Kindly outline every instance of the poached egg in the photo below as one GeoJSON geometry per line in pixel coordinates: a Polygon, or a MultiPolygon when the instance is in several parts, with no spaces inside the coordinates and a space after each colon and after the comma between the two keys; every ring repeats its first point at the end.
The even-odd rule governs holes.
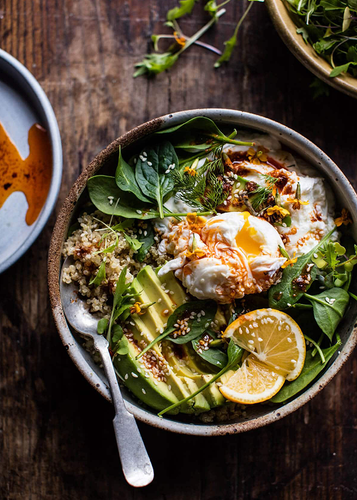
{"type": "Polygon", "coordinates": [[[178,223],[171,223],[169,230],[164,233],[160,244],[161,250],[173,255],[174,259],[165,264],[159,271],[160,276],[174,270],[176,277],[180,279],[190,294],[200,299],[213,299],[220,303],[229,303],[247,294],[260,293],[270,288],[279,278],[279,269],[286,260],[280,253],[279,246],[284,247],[283,241],[274,227],[265,220],[251,215],[247,212],[232,212],[215,215],[208,220],[195,214],[188,215],[185,220],[178,223]]]}

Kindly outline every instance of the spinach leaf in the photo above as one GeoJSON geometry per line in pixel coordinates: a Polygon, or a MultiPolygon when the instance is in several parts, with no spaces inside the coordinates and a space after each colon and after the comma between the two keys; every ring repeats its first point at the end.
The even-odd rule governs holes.
{"type": "Polygon", "coordinates": [[[138,239],[141,244],[141,246],[138,251],[136,257],[139,262],[142,262],[145,258],[148,252],[148,251],[154,243],[154,237],[155,235],[154,230],[151,223],[147,223],[147,229],[143,230],[142,234],[138,234],[138,239]]]}
{"type": "Polygon", "coordinates": [[[114,177],[101,175],[97,175],[88,179],[87,183],[90,199],[97,209],[106,214],[113,215],[122,216],[126,218],[145,219],[157,218],[159,212],[152,210],[151,206],[140,204],[138,203],[138,199],[132,193],[126,192],[118,188],[114,177]]]}
{"type": "Polygon", "coordinates": [[[304,290],[308,290],[316,276],[316,267],[312,263],[312,267],[308,273],[307,271],[307,267],[311,262],[311,260],[314,255],[329,239],[336,228],[334,228],[311,250],[307,254],[300,256],[294,264],[285,268],[280,282],[270,288],[268,296],[269,298],[269,306],[272,308],[282,310],[289,308],[299,300],[303,295],[303,291],[299,290],[296,284],[296,280],[304,274],[309,274],[311,278],[309,283],[304,290]]]}
{"type": "Polygon", "coordinates": [[[331,341],[335,331],[346,310],[349,300],[349,296],[348,292],[341,288],[336,287],[327,290],[317,295],[303,294],[311,303],[313,307],[313,311],[316,322],[321,329],[328,337],[331,341]]]}
{"type": "Polygon", "coordinates": [[[203,334],[213,320],[217,309],[217,305],[215,301],[211,300],[206,300],[204,301],[194,301],[185,303],[180,306],[172,313],[168,319],[166,329],[147,346],[139,354],[136,359],[138,359],[156,344],[166,338],[172,342],[179,344],[183,344],[195,339],[203,334]],[[178,329],[174,326],[182,316],[186,317],[191,313],[197,313],[193,319],[188,319],[188,327],[190,330],[187,334],[176,338],[167,337],[178,329]],[[198,315],[202,310],[206,315],[198,317],[198,315]]]}
{"type": "Polygon", "coordinates": [[[148,199],[144,196],[139,187],[137,183],[135,178],[135,174],[131,166],[123,159],[121,150],[121,146],[119,146],[119,154],[118,163],[115,175],[115,180],[117,185],[122,191],[126,191],[130,192],[136,196],[141,201],[150,203],[148,199]]]}
{"type": "Polygon", "coordinates": [[[166,413],[173,410],[178,407],[187,402],[209,387],[213,383],[221,377],[225,373],[231,369],[236,369],[242,358],[244,350],[235,344],[231,338],[228,346],[227,353],[228,357],[228,361],[225,367],[211,378],[209,382],[208,382],[202,386],[196,391],[184,399],[166,408],[158,413],[158,416],[162,417],[166,413]]]}
{"type": "Polygon", "coordinates": [[[152,200],[156,201],[161,219],[164,217],[163,206],[165,196],[173,190],[174,184],[174,179],[172,172],[178,165],[178,159],[174,148],[170,142],[166,141],[157,145],[151,149],[142,151],[138,158],[135,171],[135,175],[137,183],[140,187],[145,196],[152,200]]]}
{"type": "Polygon", "coordinates": [[[194,134],[201,134],[202,136],[211,138],[222,144],[227,143],[252,146],[254,143],[238,141],[226,136],[211,119],[201,116],[191,119],[181,124],[156,132],[157,135],[169,134],[173,134],[179,131],[179,135],[176,136],[181,143],[184,136],[190,137],[191,142],[194,134]]]}
{"type": "Polygon", "coordinates": [[[104,259],[100,265],[98,270],[96,276],[91,279],[89,283],[89,285],[99,286],[105,279],[106,277],[106,260],[104,259]]]}
{"type": "Polygon", "coordinates": [[[307,352],[303,370],[297,379],[292,382],[286,382],[283,387],[270,401],[274,403],[282,403],[288,400],[307,387],[318,375],[325,368],[327,363],[338,349],[342,343],[339,337],[335,345],[322,350],[325,359],[325,363],[321,363],[320,357],[312,357],[312,351],[307,352]]]}
{"type": "Polygon", "coordinates": [[[225,367],[227,363],[227,356],[224,352],[219,349],[209,347],[209,349],[207,350],[200,349],[201,346],[199,338],[192,341],[193,348],[199,357],[200,357],[204,360],[210,364],[221,369],[225,367]]]}

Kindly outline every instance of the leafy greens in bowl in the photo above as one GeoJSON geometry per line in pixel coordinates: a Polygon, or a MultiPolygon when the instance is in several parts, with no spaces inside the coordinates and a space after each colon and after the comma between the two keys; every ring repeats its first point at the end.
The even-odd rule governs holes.
{"type": "MultiPolygon", "coordinates": [[[[81,253],[79,263],[90,260],[91,283],[81,282],[90,307],[104,307],[100,328],[110,341],[115,367],[130,391],[126,395],[132,411],[137,417],[154,425],[179,432],[208,435],[240,431],[268,423],[296,409],[331,378],[351,350],[355,340],[350,334],[355,315],[355,303],[345,310],[350,297],[348,291],[355,253],[336,241],[335,225],[331,216],[320,214],[319,227],[326,220],[325,238],[296,258],[293,251],[296,220],[308,204],[306,187],[311,178],[303,175],[295,185],[296,192],[289,193],[289,177],[298,175],[279,166],[279,161],[291,166],[289,153],[278,157],[269,148],[254,143],[246,133],[249,128],[264,143],[262,132],[270,134],[275,145],[280,140],[287,149],[302,156],[332,182],[336,183],[340,206],[347,209],[335,220],[339,227],[355,214],[355,196],[346,179],[327,157],[305,139],[286,128],[269,120],[240,112],[217,110],[202,110],[171,115],[151,124],[157,133],[148,137],[143,131],[140,142],[130,142],[130,134],[113,144],[96,165],[90,166],[81,181],[83,188],[87,182],[91,203],[111,220],[86,214],[82,216],[80,235],[85,233],[83,219],[87,225],[94,216],[96,227],[90,227],[91,235],[102,230],[102,236],[75,247],[67,245],[75,236],[75,232],[68,238],[63,220],[59,220],[51,250],[52,259],[55,248],[58,265],[64,239],[66,251],[73,248],[81,253]],[[208,277],[205,285],[198,288],[193,284],[197,266],[203,263],[205,272],[217,257],[209,254],[210,238],[225,232],[224,223],[230,229],[240,220],[237,237],[248,235],[232,244],[233,254],[248,252],[254,280],[249,281],[246,274],[240,275],[241,284],[233,272],[234,289],[217,288],[208,277]],[[239,374],[254,365],[269,371],[275,393],[267,391],[264,397],[247,403],[271,400],[269,404],[253,406],[248,413],[225,410],[223,419],[196,419],[192,415],[206,412],[216,405],[221,393],[231,399],[233,378],[236,393],[239,374]],[[292,353],[285,366],[275,357],[276,370],[271,368],[268,328],[276,319],[279,330],[291,332],[284,340],[292,353]],[[143,366],[134,365],[150,353],[169,362],[175,376],[166,369],[156,373],[156,383],[150,384],[151,373],[145,363],[145,377],[140,376],[143,366]],[[274,239],[284,238],[284,243],[267,257],[268,248],[261,254],[253,256],[258,247],[253,243],[261,226],[274,239]],[[160,258],[155,246],[165,244],[165,238],[175,243],[156,272],[150,266],[160,258]],[[192,229],[183,261],[179,259],[182,237],[175,241],[175,232],[183,228],[188,233],[188,226],[192,229]],[[277,268],[267,274],[255,274],[254,261],[262,256],[277,268]],[[174,189],[180,200],[193,204],[190,212],[174,210],[169,194],[174,189]],[[103,296],[103,284],[115,291],[113,307],[110,301],[98,302],[103,296]],[[241,328],[242,324],[262,333],[248,340],[241,328]],[[246,175],[247,165],[259,176],[255,183],[246,175]],[[183,411],[188,415],[167,418],[166,411],[183,411]],[[337,349],[343,350],[329,369],[327,364],[337,349]],[[124,255],[127,263],[118,275],[117,263],[124,255]],[[181,181],[190,177],[191,192],[184,188],[181,181]],[[173,276],[167,267],[181,261],[173,276]],[[113,175],[104,177],[98,171],[102,166],[113,175]],[[260,172],[265,168],[276,175],[274,183],[271,176],[260,172]],[[304,329],[315,320],[315,333],[304,329]],[[143,409],[130,392],[148,405],[143,409]],[[189,354],[190,362],[184,361],[178,352],[189,354]],[[201,178],[205,190],[194,190],[201,178]],[[216,197],[217,182],[224,186],[216,197]],[[351,193],[350,199],[343,199],[343,191],[351,193]],[[258,343],[268,346],[266,351],[259,350],[258,343]],[[233,138],[232,125],[240,130],[233,138]],[[169,224],[166,236],[162,223],[169,224]],[[251,236],[252,247],[244,246],[251,236]],[[165,419],[155,416],[158,409],[165,419]],[[309,352],[305,359],[305,340],[309,352]],[[136,197],[133,203],[126,194],[136,197]],[[85,247],[88,259],[82,258],[85,247]],[[155,317],[157,329],[151,326],[155,317]],[[142,250],[146,239],[146,253],[142,250]]],[[[86,376],[89,364],[91,372],[102,375],[81,344],[78,338],[69,352],[86,376]]],[[[74,339],[66,324],[59,302],[53,311],[63,340],[74,339]]],[[[76,220],[79,214],[69,209],[66,218],[76,220]]],[[[83,211],[86,192],[76,205],[83,211]]],[[[91,377],[103,394],[101,379],[91,377]]],[[[52,272],[57,269],[50,260],[50,288],[52,272]]],[[[56,290],[54,286],[50,294],[54,305],[56,290]]],[[[231,400],[244,403],[241,395],[231,400]]],[[[155,362],[155,370],[164,366],[155,362]]]]}

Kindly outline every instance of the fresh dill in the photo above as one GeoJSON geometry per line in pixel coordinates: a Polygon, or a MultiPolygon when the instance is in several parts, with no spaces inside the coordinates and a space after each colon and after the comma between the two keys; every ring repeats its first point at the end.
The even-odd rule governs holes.
{"type": "Polygon", "coordinates": [[[252,206],[255,211],[259,211],[260,208],[265,204],[269,197],[273,192],[276,183],[278,179],[274,177],[264,174],[260,174],[265,180],[265,186],[258,186],[255,190],[250,193],[252,195],[250,201],[252,206]]]}
{"type": "Polygon", "coordinates": [[[185,162],[179,170],[175,172],[175,191],[176,197],[193,207],[212,211],[216,211],[216,207],[222,204],[228,195],[223,188],[223,183],[219,176],[224,174],[224,165],[222,153],[223,146],[217,146],[214,150],[212,155],[213,159],[207,159],[202,166],[198,166],[199,160],[197,157],[193,163],[185,162]]]}

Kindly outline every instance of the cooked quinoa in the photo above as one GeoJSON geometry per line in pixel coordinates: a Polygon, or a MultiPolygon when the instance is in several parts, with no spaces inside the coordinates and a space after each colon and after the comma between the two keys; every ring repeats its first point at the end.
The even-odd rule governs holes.
{"type": "MultiPolygon", "coordinates": [[[[107,226],[116,224],[120,222],[116,217],[111,217],[97,211],[91,214],[85,213],[77,219],[81,228],[75,230],[64,243],[62,254],[64,258],[73,256],[75,263],[63,269],[63,281],[68,284],[75,282],[78,286],[79,293],[86,298],[90,313],[98,313],[102,316],[109,316],[111,309],[108,300],[115,290],[116,283],[123,268],[127,265],[126,281],[131,282],[141,269],[147,265],[155,267],[162,265],[166,262],[167,256],[158,253],[158,241],[156,236],[154,246],[153,244],[143,262],[137,262],[134,257],[134,252],[121,232],[110,233],[107,226]],[[97,272],[104,259],[106,263],[106,277],[100,286],[89,286],[89,282],[97,272]],[[100,251],[116,244],[115,248],[108,254],[100,251]]],[[[126,229],[126,233],[134,239],[137,235],[133,229],[126,229]]],[[[146,227],[146,223],[142,221],[141,225],[143,232],[146,227]]]]}

